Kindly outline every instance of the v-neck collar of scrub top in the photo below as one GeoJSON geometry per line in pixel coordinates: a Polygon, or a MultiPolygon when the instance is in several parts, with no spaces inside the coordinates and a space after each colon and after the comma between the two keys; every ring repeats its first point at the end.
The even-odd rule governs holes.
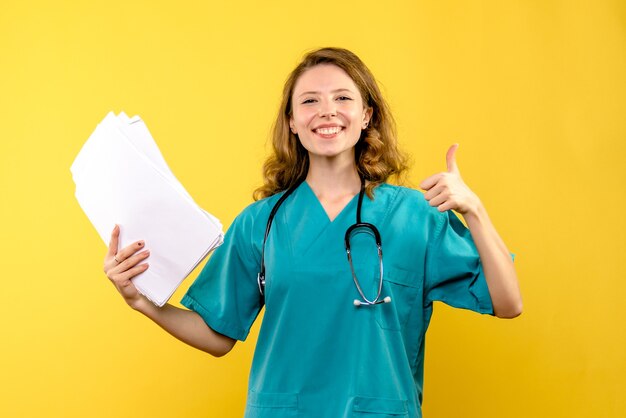
{"type": "MultiPolygon", "coordinates": [[[[345,205],[335,218],[331,221],[321,203],[308,183],[304,180],[283,204],[278,211],[276,215],[280,222],[272,226],[269,240],[284,237],[283,245],[290,250],[291,260],[303,260],[310,256],[310,252],[318,250],[320,245],[328,249],[328,241],[321,239],[329,234],[339,237],[338,242],[336,238],[331,241],[332,248],[340,244],[340,251],[333,252],[340,257],[335,263],[343,263],[345,259],[345,253],[343,249],[343,236],[348,227],[356,222],[356,214],[358,199],[358,193],[345,205]],[[281,225],[286,226],[286,234],[280,233],[281,225]]],[[[365,209],[371,200],[365,195],[363,199],[363,216],[366,220],[365,209]]]]}
{"type": "MultiPolygon", "coordinates": [[[[300,187],[310,195],[316,204],[316,205],[324,216],[321,218],[325,217],[325,221],[329,223],[333,223],[346,212],[350,211],[350,207],[354,206],[354,218],[356,223],[356,202],[358,202],[359,193],[355,194],[344,206],[335,217],[331,220],[326,210],[308,182],[306,180],[302,182],[300,187]]],[[[322,221],[322,219],[319,220],[322,221]]]]}

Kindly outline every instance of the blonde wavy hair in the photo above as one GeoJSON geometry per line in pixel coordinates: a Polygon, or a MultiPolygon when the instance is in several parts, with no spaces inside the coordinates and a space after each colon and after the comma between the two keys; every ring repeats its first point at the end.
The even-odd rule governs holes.
{"type": "Polygon", "coordinates": [[[374,188],[392,177],[401,182],[401,176],[407,168],[407,157],[398,149],[395,122],[388,107],[372,74],[366,66],[354,53],[342,48],[323,48],[308,53],[297,67],[293,70],[285,83],[278,115],[272,129],[273,154],[268,157],[263,166],[264,184],[253,192],[254,200],[265,198],[285,190],[306,177],[309,165],[308,151],[303,147],[298,138],[290,129],[289,122],[292,116],[292,97],[295,84],[304,71],[321,64],[332,64],[344,70],[351,78],[359,89],[365,107],[372,107],[373,112],[367,128],[361,132],[361,136],[355,147],[355,161],[358,173],[366,182],[366,193],[372,199],[374,188]]]}

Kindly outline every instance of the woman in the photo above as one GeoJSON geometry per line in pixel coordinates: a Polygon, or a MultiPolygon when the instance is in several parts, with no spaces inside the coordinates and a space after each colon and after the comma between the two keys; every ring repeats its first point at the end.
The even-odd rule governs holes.
{"type": "Polygon", "coordinates": [[[218,357],[228,353],[237,340],[244,340],[263,305],[265,312],[250,375],[246,417],[310,417],[388,416],[421,417],[424,339],[435,299],[457,307],[508,318],[521,314],[521,297],[511,256],[490,221],[480,200],[462,181],[455,161],[456,143],[447,153],[448,170],[425,179],[420,185],[427,193],[385,183],[390,176],[398,176],[405,169],[404,158],[397,150],[394,123],[371,73],[357,56],[344,49],[324,48],[308,54],[287,80],[274,132],[274,153],[264,166],[265,184],[255,192],[259,200],[247,207],[234,221],[225,237],[181,302],[188,310],[166,305],[159,309],[137,292],[130,279],[149,267],[138,263],[150,256],[142,241],[118,251],[119,227],[114,228],[104,270],[129,305],[144,314],[180,340],[218,357]],[[462,214],[469,226],[468,230],[450,209],[462,214]]]}

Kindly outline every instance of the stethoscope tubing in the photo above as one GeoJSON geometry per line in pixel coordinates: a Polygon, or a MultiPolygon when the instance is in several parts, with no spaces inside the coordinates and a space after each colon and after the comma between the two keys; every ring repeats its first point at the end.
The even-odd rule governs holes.
{"type": "Polygon", "coordinates": [[[274,218],[276,213],[282,204],[304,180],[303,178],[295,183],[281,196],[272,209],[269,216],[264,236],[262,248],[261,261],[260,272],[258,273],[257,280],[259,288],[260,293],[264,298],[265,280],[265,269],[264,258],[266,243],[271,227],[274,218]]]}

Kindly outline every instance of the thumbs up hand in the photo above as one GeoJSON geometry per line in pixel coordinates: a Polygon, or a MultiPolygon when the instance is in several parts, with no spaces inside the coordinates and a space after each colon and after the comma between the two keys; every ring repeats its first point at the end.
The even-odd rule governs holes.
{"type": "Polygon", "coordinates": [[[427,192],[423,195],[432,207],[436,206],[440,212],[443,212],[452,209],[463,215],[476,212],[481,204],[480,200],[477,195],[472,192],[462,179],[456,161],[455,154],[459,144],[453,144],[448,150],[446,155],[447,167],[447,171],[435,174],[425,179],[420,183],[420,187],[427,192]]]}

